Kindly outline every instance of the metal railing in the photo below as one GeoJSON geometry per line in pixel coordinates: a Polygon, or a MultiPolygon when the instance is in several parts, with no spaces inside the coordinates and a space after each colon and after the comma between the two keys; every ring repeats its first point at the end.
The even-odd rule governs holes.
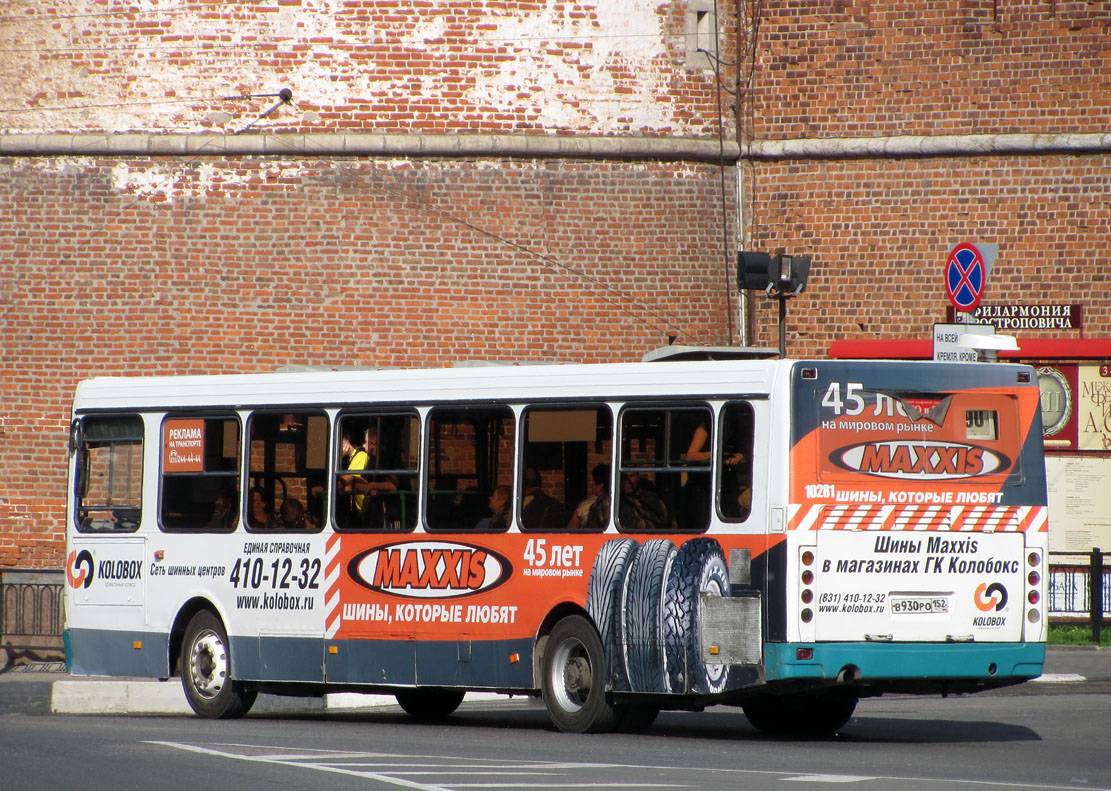
{"type": "Polygon", "coordinates": [[[0,571],[0,670],[20,660],[53,661],[64,658],[63,636],[64,620],[64,571],[4,569],[0,571]]]}
{"type": "Polygon", "coordinates": [[[1105,565],[1104,556],[1100,548],[1094,548],[1089,552],[1050,552],[1049,577],[1047,588],[1047,610],[1049,619],[1053,622],[1081,623],[1086,621],[1092,628],[1092,642],[1099,645],[1101,637],[1101,632],[1107,613],[1111,612],[1111,566],[1105,565]],[[1060,559],[1067,557],[1075,560],[1071,563],[1060,559]]]}

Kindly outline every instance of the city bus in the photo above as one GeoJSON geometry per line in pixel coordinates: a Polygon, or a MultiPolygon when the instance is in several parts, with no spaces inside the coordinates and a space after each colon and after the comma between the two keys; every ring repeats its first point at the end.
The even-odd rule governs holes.
{"type": "Polygon", "coordinates": [[[832,733],[849,721],[860,698],[891,693],[969,693],[1022,682],[1041,675],[1044,660],[1047,509],[1037,378],[1029,367],[1010,364],[770,359],[671,359],[580,365],[463,365],[437,370],[312,370],[239,375],[92,378],[76,387],[69,438],[65,647],[68,672],[78,675],[180,678],[187,701],[201,718],[244,716],[260,693],[305,696],[341,691],[390,694],[416,718],[448,717],[471,690],[542,698],[554,727],[570,733],[645,729],[661,710],[737,705],[757,729],[780,733],[832,733]]]}

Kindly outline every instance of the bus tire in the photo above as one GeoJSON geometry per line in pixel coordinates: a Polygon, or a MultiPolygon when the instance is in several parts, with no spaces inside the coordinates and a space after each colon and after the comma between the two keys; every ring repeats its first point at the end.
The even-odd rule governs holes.
{"type": "Polygon", "coordinates": [[[822,737],[831,736],[843,727],[852,717],[858,700],[854,695],[827,693],[796,693],[782,696],[763,695],[754,697],[742,703],[742,709],[752,725],[761,731],[769,734],[783,736],[822,737]]]}
{"type": "Polygon", "coordinates": [[[218,617],[209,610],[202,610],[193,616],[185,630],[181,658],[181,678],[186,700],[198,716],[213,719],[230,719],[242,717],[249,711],[257,696],[257,691],[246,689],[242,683],[232,679],[230,648],[225,628],[218,617]]]}
{"type": "Polygon", "coordinates": [[[705,665],[701,658],[700,637],[701,621],[700,594],[704,592],[712,595],[725,596],[729,592],[728,572],[723,551],[716,540],[709,538],[695,538],[685,542],[677,552],[668,575],[663,614],[665,677],[669,692],[683,694],[711,694],[724,691],[728,684],[728,665],[705,665]]]}
{"type": "Polygon", "coordinates": [[[662,608],[668,574],[677,552],[674,543],[666,539],[649,539],[643,543],[633,559],[626,576],[620,612],[624,642],[624,662],[631,692],[666,692],[668,688],[664,675],[662,608]]]}
{"type": "Polygon", "coordinates": [[[402,709],[415,718],[425,720],[436,720],[448,717],[458,708],[464,698],[465,692],[461,690],[438,688],[422,688],[396,693],[395,697],[402,709]]]}
{"type": "Polygon", "coordinates": [[[576,615],[566,617],[558,622],[548,637],[544,651],[541,682],[543,699],[552,722],[560,731],[577,733],[610,731],[616,726],[616,709],[608,700],[604,679],[605,660],[601,640],[593,625],[585,618],[576,615]]]}
{"type": "Polygon", "coordinates": [[[613,688],[628,689],[628,684],[624,674],[620,647],[625,640],[621,632],[622,623],[619,616],[625,579],[629,568],[640,547],[634,539],[622,538],[605,542],[599,550],[594,560],[588,584],[586,608],[598,631],[612,676],[613,688]]]}

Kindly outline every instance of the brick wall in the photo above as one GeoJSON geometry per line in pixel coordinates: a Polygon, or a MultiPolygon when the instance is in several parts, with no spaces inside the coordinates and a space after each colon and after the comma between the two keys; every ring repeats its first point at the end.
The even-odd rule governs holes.
{"type": "Polygon", "coordinates": [[[1105,3],[1046,0],[794,0],[763,3],[755,68],[741,67],[754,84],[745,107],[747,132],[755,139],[817,137],[1013,133],[1106,132],[1111,102],[1111,17],[1105,3]]]}
{"type": "Polygon", "coordinates": [[[594,361],[630,360],[666,342],[669,330],[690,341],[728,342],[727,279],[721,260],[720,181],[716,165],[576,162],[253,160],[61,160],[0,159],[0,256],[0,335],[4,338],[0,424],[0,566],[59,566],[63,544],[66,427],[73,388],[82,377],[108,374],[253,372],[287,364],[433,366],[468,359],[594,361]]]}
{"type": "MultiPolygon", "coordinates": [[[[635,358],[676,331],[683,342],[729,341],[731,271],[722,253],[719,171],[710,165],[631,162],[194,157],[186,160],[78,157],[0,158],[0,552],[0,567],[61,565],[65,426],[74,382],[99,373],[188,373],[261,370],[288,363],[433,366],[466,357],[602,361],[635,358]]],[[[690,65],[684,39],[685,1],[621,0],[606,3],[338,0],[189,4],[149,1],[139,13],[85,0],[13,5],[0,25],[0,131],[10,134],[124,132],[280,132],[321,133],[495,133],[718,138],[718,97],[711,69],[690,65]],[[226,98],[291,89],[294,99],[260,120],[276,97],[226,98]]],[[[1109,155],[752,160],[741,166],[746,247],[813,254],[810,288],[790,305],[789,351],[822,356],[834,338],[922,338],[946,313],[941,272],[947,250],[962,239],[999,244],[988,301],[1083,302],[1087,337],[1109,334],[1107,239],[1111,237],[1109,155]]],[[[746,0],[721,3],[723,103],[747,140],[915,135],[1105,133],[1111,105],[1111,22],[1102,4],[1075,0],[746,0]]],[[[759,297],[754,345],[775,345],[774,305],[759,297]]]]}
{"type": "MultiPolygon", "coordinates": [[[[807,291],[789,303],[789,351],[794,355],[825,355],[833,339],[928,338],[932,323],[946,321],[947,296],[943,278],[948,252],[960,241],[998,243],[999,250],[984,297],[985,304],[1083,303],[1085,329],[1067,333],[1023,330],[1019,337],[1108,337],[1111,333],[1111,292],[1106,241],[1111,237],[1111,153],[1100,156],[1031,156],[799,161],[757,164],[750,208],[755,214],[752,248],[808,252],[814,256],[807,291]]],[[[776,345],[776,305],[760,297],[757,344],[776,345]]]]}
{"type": "MultiPolygon", "coordinates": [[[[157,0],[135,7],[80,0],[56,0],[48,4],[18,4],[0,14],[0,92],[9,111],[1,122],[9,129],[29,132],[148,131],[239,131],[275,102],[273,97],[250,100],[227,98],[291,90],[294,100],[254,128],[275,131],[618,133],[716,135],[718,112],[712,69],[687,67],[684,0],[613,0],[595,3],[468,0],[409,2],[394,0],[307,0],[188,4],[157,0]]],[[[728,63],[734,26],[723,1],[721,55],[728,63]]]]}

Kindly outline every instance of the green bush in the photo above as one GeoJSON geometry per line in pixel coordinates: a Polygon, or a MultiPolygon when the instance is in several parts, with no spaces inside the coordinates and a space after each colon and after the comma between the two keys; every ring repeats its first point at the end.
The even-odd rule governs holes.
{"type": "MultiPolygon", "coordinates": [[[[1050,625],[1047,643],[1051,645],[1092,645],[1092,631],[1089,625],[1074,624],[1050,625]]],[[[1104,624],[1101,628],[1101,646],[1111,646],[1111,624],[1104,624]]]]}

